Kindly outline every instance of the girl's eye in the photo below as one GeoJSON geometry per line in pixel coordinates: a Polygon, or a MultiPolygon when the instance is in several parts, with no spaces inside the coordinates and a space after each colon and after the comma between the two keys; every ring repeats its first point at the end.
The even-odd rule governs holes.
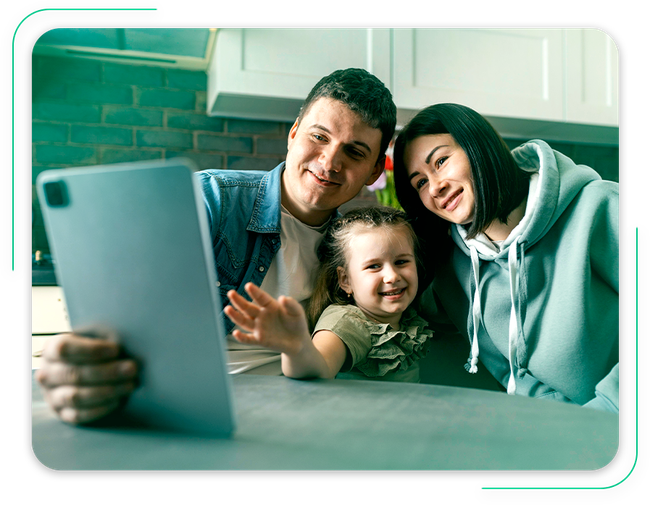
{"type": "Polygon", "coordinates": [[[415,188],[418,190],[422,188],[426,183],[428,181],[424,178],[421,178],[415,182],[415,188]]]}
{"type": "Polygon", "coordinates": [[[397,265],[403,265],[409,263],[409,260],[407,259],[401,259],[403,260],[398,260],[394,263],[397,265]]]}
{"type": "Polygon", "coordinates": [[[366,267],[366,269],[368,269],[372,270],[380,268],[380,265],[378,264],[371,264],[366,267]]]}

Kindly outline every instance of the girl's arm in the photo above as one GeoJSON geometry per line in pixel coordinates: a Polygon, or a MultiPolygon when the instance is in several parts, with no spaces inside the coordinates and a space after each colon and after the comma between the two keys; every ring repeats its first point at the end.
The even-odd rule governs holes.
{"type": "Polygon", "coordinates": [[[316,333],[310,343],[304,347],[302,352],[292,356],[286,353],[282,353],[282,371],[287,377],[300,378],[314,377],[321,378],[334,378],[343,366],[347,352],[347,348],[341,339],[335,334],[326,330],[321,330],[316,333]]]}
{"type": "Polygon", "coordinates": [[[232,335],[241,343],[259,345],[282,353],[282,370],[285,375],[294,378],[305,378],[309,377],[330,378],[334,377],[343,365],[347,351],[345,344],[334,334],[325,330],[318,332],[312,340],[309,330],[306,316],[301,305],[293,298],[280,296],[277,300],[252,283],[246,283],[245,291],[251,296],[252,302],[248,301],[234,291],[228,293],[231,304],[224,309],[224,313],[240,328],[233,331],[232,335]]]}

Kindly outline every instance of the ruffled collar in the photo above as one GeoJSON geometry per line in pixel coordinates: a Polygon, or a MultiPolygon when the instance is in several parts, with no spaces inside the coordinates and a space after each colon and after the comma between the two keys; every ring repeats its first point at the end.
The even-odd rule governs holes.
{"type": "Polygon", "coordinates": [[[396,330],[390,327],[389,323],[379,323],[372,321],[356,306],[349,307],[362,318],[371,336],[371,348],[364,360],[355,367],[369,377],[383,376],[390,372],[408,369],[418,360],[424,357],[428,351],[433,330],[427,328],[428,323],[422,318],[410,307],[405,311],[400,322],[400,328],[396,330]]]}

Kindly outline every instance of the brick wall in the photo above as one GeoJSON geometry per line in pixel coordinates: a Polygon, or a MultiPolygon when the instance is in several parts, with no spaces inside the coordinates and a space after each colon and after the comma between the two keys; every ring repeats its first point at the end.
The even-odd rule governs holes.
{"type": "MultiPolygon", "coordinates": [[[[93,60],[35,56],[33,62],[32,185],[40,172],[46,169],[146,160],[165,159],[182,156],[192,159],[200,169],[219,168],[250,170],[269,170],[285,159],[287,136],[292,123],[285,123],[208,117],[205,112],[207,82],[206,73],[151,66],[124,65],[93,60]]],[[[618,148],[573,144],[551,143],[553,147],[580,163],[594,167],[605,178],[618,181],[618,148]]],[[[49,252],[38,201],[33,190],[34,217],[32,251],[49,252]]],[[[358,205],[371,205],[377,200],[365,187],[356,199],[344,206],[343,210],[358,205]]],[[[528,139],[507,139],[507,143],[513,147],[528,139]]]]}
{"type": "MultiPolygon", "coordinates": [[[[213,118],[206,116],[206,73],[151,66],[123,65],[93,60],[35,56],[33,60],[32,185],[40,172],[46,169],[147,160],[167,159],[180,156],[192,159],[200,169],[217,168],[252,170],[269,170],[284,160],[290,123],[242,120],[229,118],[213,118]]],[[[49,252],[38,201],[33,190],[34,216],[32,251],[49,252]]]]}

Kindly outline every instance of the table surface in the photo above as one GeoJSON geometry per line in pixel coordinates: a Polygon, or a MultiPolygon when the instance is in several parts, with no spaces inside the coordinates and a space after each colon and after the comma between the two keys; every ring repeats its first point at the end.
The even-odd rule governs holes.
{"type": "Polygon", "coordinates": [[[58,470],[509,470],[593,470],[607,465],[615,456],[618,446],[618,415],[555,402],[509,395],[499,392],[443,386],[347,380],[294,380],[283,377],[232,375],[237,428],[230,438],[213,439],[147,429],[125,421],[104,426],[74,427],[60,422],[48,408],[35,381],[32,390],[32,444],[35,455],[44,466],[58,470]]]}

